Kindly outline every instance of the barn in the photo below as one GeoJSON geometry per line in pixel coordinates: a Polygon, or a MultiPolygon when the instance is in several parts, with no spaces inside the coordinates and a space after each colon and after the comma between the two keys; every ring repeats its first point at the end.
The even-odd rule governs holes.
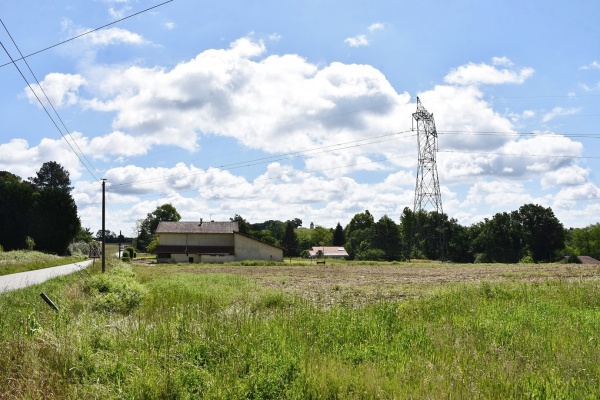
{"type": "Polygon", "coordinates": [[[159,223],[156,232],[158,236],[158,244],[154,251],[157,255],[157,262],[219,263],[249,260],[283,261],[283,249],[240,233],[238,222],[180,222],[168,222],[164,221],[159,223]]]}

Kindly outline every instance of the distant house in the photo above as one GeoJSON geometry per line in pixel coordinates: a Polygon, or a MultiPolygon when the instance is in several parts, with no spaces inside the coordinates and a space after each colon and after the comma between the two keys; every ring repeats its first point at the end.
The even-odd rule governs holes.
{"type": "Polygon", "coordinates": [[[348,254],[344,247],[338,246],[316,246],[309,249],[309,254],[311,258],[319,257],[336,258],[347,258],[348,254]]]}
{"type": "Polygon", "coordinates": [[[216,263],[250,260],[283,261],[283,249],[279,247],[258,240],[238,232],[239,228],[238,222],[160,222],[156,231],[159,239],[155,251],[157,255],[157,262],[186,262],[195,263],[199,262],[216,263]]]}

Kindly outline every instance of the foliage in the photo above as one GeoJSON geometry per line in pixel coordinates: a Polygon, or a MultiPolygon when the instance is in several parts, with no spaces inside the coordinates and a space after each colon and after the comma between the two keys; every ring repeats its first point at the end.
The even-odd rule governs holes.
{"type": "Polygon", "coordinates": [[[26,250],[33,251],[35,247],[35,242],[33,238],[29,236],[26,236],[25,241],[26,250]]]}
{"type": "Polygon", "coordinates": [[[76,205],[70,193],[70,183],[67,172],[58,164],[54,162],[46,162],[38,173],[36,178],[30,178],[32,182],[27,182],[15,175],[5,171],[0,172],[0,220],[2,224],[0,231],[0,243],[8,250],[13,250],[26,248],[25,240],[28,235],[34,240],[36,249],[61,255],[66,254],[68,245],[81,229],[76,205]]]}
{"type": "Polygon", "coordinates": [[[137,254],[135,249],[133,246],[129,246],[124,249],[124,256],[126,252],[127,253],[131,259],[135,258],[137,254]]]}
{"type": "Polygon", "coordinates": [[[238,224],[238,232],[242,234],[249,235],[251,235],[251,230],[250,225],[241,215],[237,214],[232,218],[230,218],[230,221],[239,223],[238,224]]]}
{"type": "Polygon", "coordinates": [[[313,230],[309,230],[311,239],[311,246],[333,246],[333,235],[331,231],[321,226],[316,226],[313,230]]]}
{"type": "Polygon", "coordinates": [[[146,248],[146,252],[149,253],[153,253],[156,248],[157,247],[159,242],[159,238],[156,234],[146,248]]]}
{"type": "Polygon", "coordinates": [[[600,223],[596,223],[583,228],[579,228],[571,229],[568,233],[570,243],[574,250],[578,255],[586,255],[600,260],[600,223]]]}
{"type": "Polygon", "coordinates": [[[344,230],[339,222],[338,222],[334,230],[332,242],[333,246],[344,246],[344,245],[346,241],[345,237],[344,230]]]}
{"type": "Polygon", "coordinates": [[[374,218],[367,209],[365,212],[356,214],[345,228],[346,244],[345,248],[349,255],[350,260],[355,258],[361,243],[366,242],[363,248],[366,246],[370,247],[372,242],[371,228],[374,223],[374,218]]]}
{"type": "Polygon", "coordinates": [[[292,222],[288,220],[285,225],[285,229],[283,237],[282,236],[281,244],[285,250],[284,255],[289,257],[293,257],[299,255],[298,246],[298,239],[292,222]]]}
{"type": "Polygon", "coordinates": [[[50,161],[44,163],[40,169],[36,174],[36,177],[29,178],[29,181],[39,190],[50,188],[59,189],[68,192],[72,190],[69,172],[62,167],[61,165],[54,161],[50,161]]]}
{"type": "Polygon", "coordinates": [[[77,207],[69,192],[59,188],[47,187],[36,193],[30,227],[31,236],[35,239],[36,247],[39,250],[56,253],[60,255],[65,255],[69,244],[79,231],[81,226],[79,218],[77,214],[77,207]]]}
{"type": "Polygon", "coordinates": [[[181,219],[181,215],[177,211],[175,207],[171,204],[163,204],[155,209],[152,213],[147,216],[148,223],[148,227],[151,234],[154,235],[158,226],[159,222],[164,221],[178,221],[181,219]]]}
{"type": "Polygon", "coordinates": [[[93,308],[100,311],[122,313],[127,313],[139,306],[147,291],[145,287],[136,281],[131,269],[123,263],[109,269],[107,273],[94,275],[87,279],[83,288],[85,292],[91,297],[91,303],[93,308]]]}
{"type": "Polygon", "coordinates": [[[91,252],[92,244],[84,241],[78,241],[70,244],[69,243],[68,252],[72,255],[88,256],[91,252]]]}
{"type": "Polygon", "coordinates": [[[80,228],[77,234],[74,239],[75,241],[80,242],[90,243],[93,241],[93,237],[90,228],[88,228],[80,227],[80,228]]]}

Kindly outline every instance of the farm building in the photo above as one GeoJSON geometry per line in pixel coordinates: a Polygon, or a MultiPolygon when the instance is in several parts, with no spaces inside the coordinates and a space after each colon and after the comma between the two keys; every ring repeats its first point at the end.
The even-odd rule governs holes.
{"type": "Polygon", "coordinates": [[[249,260],[283,261],[283,249],[279,247],[263,242],[238,232],[239,227],[237,222],[160,222],[157,228],[158,244],[154,252],[157,254],[157,262],[201,262],[216,263],[249,260]]]}
{"type": "Polygon", "coordinates": [[[310,248],[309,253],[311,258],[319,257],[334,258],[344,258],[348,257],[348,254],[344,247],[338,246],[318,246],[310,248]]]}

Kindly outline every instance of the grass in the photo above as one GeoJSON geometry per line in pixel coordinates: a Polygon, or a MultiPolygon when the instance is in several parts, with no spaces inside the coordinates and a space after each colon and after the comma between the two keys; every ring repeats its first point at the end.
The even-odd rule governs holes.
{"type": "Polygon", "coordinates": [[[253,399],[474,398],[597,398],[600,393],[600,280],[595,277],[588,279],[551,279],[539,282],[518,281],[440,284],[423,295],[395,301],[380,301],[360,307],[341,305],[325,308],[280,290],[268,289],[243,276],[227,274],[194,274],[159,265],[130,267],[111,259],[107,275],[81,272],[33,287],[0,295],[0,383],[3,388],[0,398],[176,398],[253,399]],[[61,312],[55,313],[38,298],[42,290],[59,305],[61,312]],[[124,307],[103,307],[107,296],[124,307]]]}
{"type": "Polygon", "coordinates": [[[36,251],[16,250],[18,251],[0,252],[0,275],[6,275],[15,273],[35,270],[68,264],[80,261],[85,258],[78,256],[64,257],[43,253],[36,251]]]}

